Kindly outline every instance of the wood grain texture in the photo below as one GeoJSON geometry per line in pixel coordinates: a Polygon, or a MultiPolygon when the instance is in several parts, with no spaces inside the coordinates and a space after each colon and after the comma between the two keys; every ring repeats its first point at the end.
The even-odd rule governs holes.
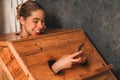
{"type": "Polygon", "coordinates": [[[7,46],[9,47],[5,47],[0,51],[2,52],[0,56],[3,60],[5,65],[6,65],[10,73],[15,80],[22,80],[20,79],[29,80],[85,80],[89,79],[94,80],[116,80],[115,76],[113,74],[110,69],[111,69],[111,66],[107,65],[104,61],[91,43],[82,30],[77,29],[75,30],[60,30],[57,32],[49,34],[43,34],[39,36],[26,38],[18,40],[15,40],[7,41],[7,46]],[[74,64],[72,68],[64,70],[60,75],[55,75],[53,71],[49,68],[48,61],[53,60],[51,59],[57,60],[63,55],[67,54],[71,54],[75,52],[75,51],[81,43],[84,43],[84,47],[82,49],[83,53],[85,54],[87,58],[87,62],[85,65],[79,64],[74,64]],[[87,73],[87,77],[86,75],[87,73]]]}
{"type": "Polygon", "coordinates": [[[0,80],[9,80],[7,77],[6,73],[4,72],[0,64],[0,80]]]}

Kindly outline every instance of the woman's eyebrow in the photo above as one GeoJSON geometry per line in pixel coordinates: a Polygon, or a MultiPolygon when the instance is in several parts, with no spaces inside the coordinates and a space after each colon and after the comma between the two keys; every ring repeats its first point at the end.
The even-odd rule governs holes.
{"type": "Polygon", "coordinates": [[[41,18],[33,18],[33,20],[44,20],[46,18],[39,19],[41,18]]]}
{"type": "Polygon", "coordinates": [[[33,18],[33,20],[41,20],[38,18],[33,18]]]}

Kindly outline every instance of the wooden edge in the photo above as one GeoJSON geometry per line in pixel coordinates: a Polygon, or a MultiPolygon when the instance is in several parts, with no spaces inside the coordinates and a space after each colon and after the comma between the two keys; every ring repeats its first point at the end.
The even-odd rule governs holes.
{"type": "Polygon", "coordinates": [[[8,79],[13,80],[14,80],[14,79],[9,71],[1,57],[0,58],[0,64],[2,68],[5,72],[8,77],[8,79]]]}
{"type": "MultiPolygon", "coordinates": [[[[89,38],[88,38],[83,30],[81,30],[81,31],[86,39],[88,40],[90,45],[97,53],[98,54],[96,54],[106,67],[107,64],[106,63],[99,53],[91,42],[90,42],[89,38]]],[[[117,80],[117,79],[114,75],[110,69],[110,72],[114,77],[115,80],[117,80]]]]}
{"type": "Polygon", "coordinates": [[[10,41],[13,42],[22,41],[20,42],[25,41],[32,40],[42,38],[44,37],[55,36],[53,35],[57,36],[55,35],[65,34],[77,31],[82,31],[82,29],[75,29],[71,30],[73,29],[67,29],[69,30],[66,29],[63,31],[50,33],[46,33],[45,35],[43,34],[35,36],[22,37],[20,38],[22,39],[10,41]]]}
{"type": "Polygon", "coordinates": [[[86,39],[89,41],[89,44],[94,51],[98,53],[96,54],[100,59],[103,63],[105,65],[107,65],[103,58],[101,56],[92,43],[86,35],[82,29],[81,31],[86,39]]]}
{"type": "Polygon", "coordinates": [[[96,54],[104,64],[105,65],[107,65],[105,61],[104,62],[103,57],[102,59],[99,53],[96,49],[92,43],[89,39],[84,32],[83,30],[82,33],[83,33],[85,38],[89,41],[90,46],[92,47],[94,51],[98,53],[99,54],[96,54]]]}
{"type": "Polygon", "coordinates": [[[113,65],[111,64],[108,65],[103,67],[95,70],[95,71],[92,72],[84,75],[82,75],[82,79],[86,79],[90,78],[94,76],[96,76],[109,70],[113,68],[113,65]]]}
{"type": "Polygon", "coordinates": [[[108,65],[95,70],[95,72],[101,72],[99,73],[112,69],[113,67],[113,65],[111,64],[108,65]]]}
{"type": "Polygon", "coordinates": [[[7,45],[6,41],[0,41],[0,46],[7,46],[7,45]]]}
{"type": "Polygon", "coordinates": [[[32,74],[27,67],[24,62],[21,58],[19,54],[19,52],[18,54],[14,47],[12,43],[11,42],[7,42],[9,48],[11,52],[12,52],[16,59],[19,64],[25,73],[29,80],[35,80],[32,74]]]}

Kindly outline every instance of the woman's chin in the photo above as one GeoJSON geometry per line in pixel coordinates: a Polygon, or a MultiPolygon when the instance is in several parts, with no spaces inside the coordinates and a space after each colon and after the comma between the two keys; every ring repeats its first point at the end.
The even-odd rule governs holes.
{"type": "Polygon", "coordinates": [[[32,35],[36,36],[41,34],[39,33],[35,33],[33,34],[32,35]]]}

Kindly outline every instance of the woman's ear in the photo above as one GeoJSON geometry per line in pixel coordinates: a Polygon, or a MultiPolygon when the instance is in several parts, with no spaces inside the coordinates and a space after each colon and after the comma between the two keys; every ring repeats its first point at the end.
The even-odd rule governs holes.
{"type": "Polygon", "coordinates": [[[21,15],[20,19],[19,19],[21,24],[23,25],[25,22],[25,20],[21,15]]]}

